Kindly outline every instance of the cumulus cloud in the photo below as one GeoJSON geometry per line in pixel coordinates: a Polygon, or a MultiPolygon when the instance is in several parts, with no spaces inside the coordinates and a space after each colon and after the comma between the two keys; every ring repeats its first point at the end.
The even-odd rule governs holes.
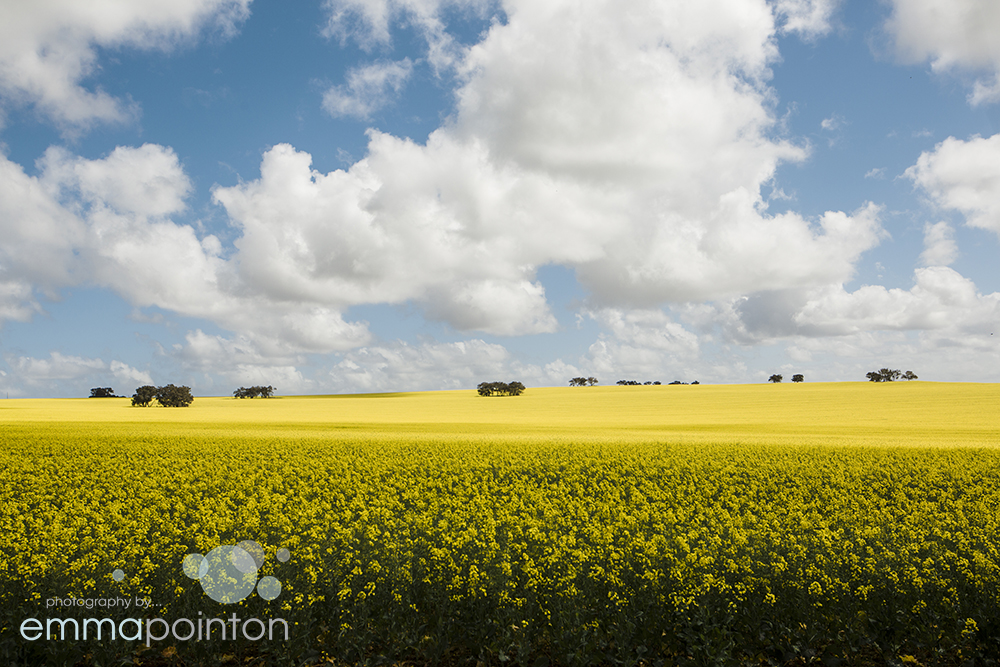
{"type": "Polygon", "coordinates": [[[955,232],[945,220],[937,223],[926,223],[924,229],[924,243],[925,249],[920,258],[922,263],[926,266],[946,266],[952,263],[958,256],[958,249],[953,237],[955,232]]]}
{"type": "MultiPolygon", "coordinates": [[[[759,191],[781,162],[805,158],[804,149],[772,136],[776,125],[766,81],[776,53],[774,16],[766,2],[650,3],[623,14],[613,2],[571,7],[558,3],[508,2],[505,24],[495,23],[480,43],[468,49],[458,69],[462,77],[455,116],[422,145],[371,130],[367,156],[349,169],[324,174],[311,170],[309,155],[281,145],[264,155],[260,179],[214,192],[243,235],[237,242],[240,274],[245,283],[271,297],[339,304],[418,301],[430,317],[445,320],[457,329],[506,334],[552,331],[556,325],[534,272],[547,263],[570,266],[601,304],[650,306],[665,302],[717,298],[754,290],[847,279],[859,255],[879,242],[879,210],[869,205],[850,215],[833,211],[812,222],[792,213],[769,216],[759,191]]],[[[374,26],[396,5],[364,4],[374,26]]]]}
{"type": "Polygon", "coordinates": [[[817,335],[843,335],[866,331],[884,330],[981,329],[992,325],[1000,315],[1000,293],[984,295],[978,293],[973,282],[946,266],[931,266],[914,271],[914,286],[908,290],[872,285],[864,286],[853,292],[847,292],[841,287],[831,287],[812,294],[805,305],[794,317],[795,323],[817,335]]]}
{"type": "Polygon", "coordinates": [[[977,79],[968,100],[973,106],[1000,100],[1000,44],[996,38],[1000,27],[1000,4],[986,0],[892,0],[893,11],[886,25],[900,57],[909,62],[922,62],[929,59],[935,72],[960,71],[985,72],[985,78],[977,79]]]}
{"type": "MultiPolygon", "coordinates": [[[[637,379],[641,381],[665,381],[659,374],[668,373],[687,377],[699,365],[700,347],[698,337],[661,310],[648,309],[626,310],[610,308],[587,312],[588,316],[597,321],[606,332],[588,349],[586,365],[593,368],[595,372],[608,378],[616,374],[627,376],[619,379],[637,379]]],[[[672,376],[667,381],[678,379],[672,376]]]]}
{"type": "Polygon", "coordinates": [[[926,191],[940,207],[961,211],[970,226],[984,228],[1000,235],[1000,134],[987,138],[976,136],[965,142],[951,137],[935,146],[934,150],[922,153],[915,164],[906,170],[905,175],[926,191]]]}
{"type": "Polygon", "coordinates": [[[86,387],[105,386],[109,383],[116,384],[120,394],[125,392],[128,387],[155,384],[149,373],[135,368],[119,360],[113,360],[109,363],[101,359],[64,354],[53,350],[47,358],[6,355],[5,360],[11,371],[10,375],[0,370],[0,388],[16,395],[25,395],[25,387],[32,391],[40,391],[48,394],[85,395],[86,387]]]}
{"type": "Polygon", "coordinates": [[[98,50],[126,47],[145,49],[168,49],[180,41],[191,39],[208,25],[229,36],[249,14],[250,0],[160,0],[138,3],[121,0],[101,2],[78,2],[74,0],[35,0],[29,3],[0,3],[0,98],[7,104],[30,104],[66,131],[78,131],[98,122],[122,122],[135,116],[138,108],[131,101],[116,98],[101,89],[88,89],[82,84],[98,66],[98,50]]]}
{"type": "Polygon", "coordinates": [[[505,347],[476,339],[450,343],[429,342],[413,345],[402,342],[365,347],[346,353],[343,358],[330,372],[330,383],[340,391],[355,390],[370,391],[448,389],[469,389],[484,381],[508,381],[517,380],[534,384],[540,374],[538,369],[515,362],[505,347]]]}
{"type": "Polygon", "coordinates": [[[108,370],[108,365],[100,359],[96,358],[92,359],[69,355],[64,355],[55,351],[50,353],[49,359],[39,359],[31,357],[11,357],[7,359],[8,364],[20,379],[30,384],[35,384],[52,380],[74,380],[83,378],[98,372],[108,370]]]}
{"type": "Polygon", "coordinates": [[[413,26],[423,37],[427,46],[427,59],[438,74],[453,67],[461,57],[462,47],[448,30],[446,21],[443,15],[447,12],[460,12],[482,17],[499,3],[494,0],[325,0],[323,4],[329,16],[324,31],[327,36],[338,37],[343,44],[349,37],[368,50],[377,47],[388,48],[392,41],[392,28],[398,24],[413,26]]]}
{"type": "MultiPolygon", "coordinates": [[[[172,353],[187,369],[203,374],[211,387],[215,382],[215,378],[223,378],[229,385],[238,386],[270,385],[287,394],[305,393],[314,388],[314,384],[303,376],[296,366],[304,363],[304,357],[270,349],[265,355],[254,340],[246,336],[238,335],[231,338],[207,334],[199,329],[188,333],[185,338],[186,344],[177,346],[172,353]]],[[[224,393],[232,391],[230,387],[224,393]]]]}
{"type": "MultiPolygon", "coordinates": [[[[295,354],[349,350],[371,344],[365,323],[345,323],[341,313],[354,304],[413,302],[457,330],[506,335],[549,332],[558,329],[536,271],[551,263],[571,268],[590,293],[593,312],[655,311],[664,304],[734,299],[738,295],[812,289],[849,280],[859,256],[880,242],[880,208],[867,204],[851,213],[828,212],[812,220],[792,212],[771,215],[760,193],[781,163],[805,159],[807,150],[781,137],[768,82],[777,56],[775,8],[762,0],[721,0],[637,4],[625,13],[617,2],[568,3],[510,0],[480,42],[460,52],[453,64],[458,80],[454,114],[422,144],[371,130],[367,155],[348,169],[322,173],[312,169],[310,155],[284,144],[263,154],[260,178],[213,190],[239,235],[230,251],[216,238],[170,220],[182,209],[191,186],[173,152],[163,147],[120,148],[101,160],[84,160],[52,148],[39,163],[41,174],[32,178],[10,162],[0,164],[10,174],[12,199],[0,203],[16,214],[0,221],[13,229],[14,245],[50,262],[5,261],[0,281],[51,288],[87,282],[110,287],[137,306],[153,306],[205,319],[239,335],[228,342],[197,337],[185,346],[193,358],[240,358],[240,335],[257,355],[277,359],[275,367],[293,366],[295,354]],[[34,232],[34,217],[53,232],[34,232]]],[[[450,5],[429,1],[330,2],[332,35],[352,16],[379,42],[382,28],[401,20],[441,21],[450,5]]],[[[622,338],[633,325],[623,313],[622,338]]],[[[20,317],[34,306],[24,297],[20,317]]]]}
{"type": "Polygon", "coordinates": [[[412,72],[413,64],[407,57],[400,61],[375,63],[348,71],[346,84],[332,87],[323,96],[323,108],[334,117],[351,117],[361,120],[369,119],[371,114],[388,104],[394,95],[399,93],[412,72]]]}
{"type": "Polygon", "coordinates": [[[128,385],[134,384],[139,386],[148,385],[154,385],[154,381],[149,373],[132,367],[125,363],[114,359],[110,364],[109,368],[115,379],[128,385]]]}
{"type": "Polygon", "coordinates": [[[368,341],[366,325],[344,322],[338,309],[323,304],[265,298],[241,283],[237,264],[224,257],[221,242],[213,235],[199,236],[191,226],[174,223],[169,217],[183,210],[191,185],[172,150],[153,144],[136,148],[120,147],[104,158],[90,161],[51,147],[39,161],[40,176],[27,176],[19,166],[0,156],[0,188],[7,196],[0,199],[0,224],[6,240],[0,250],[0,314],[23,321],[39,310],[35,289],[54,294],[59,288],[83,283],[111,288],[137,307],[154,306],[188,316],[206,318],[230,330],[245,333],[273,354],[301,351],[325,352],[348,349],[368,341]]]}
{"type": "Polygon", "coordinates": [[[774,11],[781,21],[781,31],[787,33],[797,33],[805,39],[813,39],[826,34],[832,29],[831,20],[839,4],[839,0],[774,0],[774,11]]]}

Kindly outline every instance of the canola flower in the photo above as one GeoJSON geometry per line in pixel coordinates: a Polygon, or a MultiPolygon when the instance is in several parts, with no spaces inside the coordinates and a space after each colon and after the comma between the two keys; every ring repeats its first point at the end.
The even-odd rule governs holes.
{"type": "MultiPolygon", "coordinates": [[[[14,665],[62,645],[20,643],[11,630],[48,597],[138,596],[154,601],[160,615],[222,614],[181,571],[184,555],[253,538],[270,554],[288,548],[289,561],[270,559],[261,572],[281,580],[282,594],[272,601],[251,598],[233,606],[245,614],[282,614],[295,624],[292,640],[266,649],[293,662],[307,655],[361,663],[377,656],[430,661],[465,655],[489,664],[501,662],[719,664],[859,655],[934,658],[999,654],[995,612],[1000,594],[998,439],[994,386],[917,383],[886,387],[849,383],[829,385],[716,387],[607,387],[530,390],[518,398],[483,400],[470,391],[364,397],[288,398],[254,402],[200,398],[186,410],[134,410],[117,401],[12,401],[0,410],[0,597],[4,611],[0,654],[14,665]]],[[[130,646],[108,646],[101,650],[128,655],[130,646]]],[[[214,650],[208,646],[159,649],[214,650]]]]}

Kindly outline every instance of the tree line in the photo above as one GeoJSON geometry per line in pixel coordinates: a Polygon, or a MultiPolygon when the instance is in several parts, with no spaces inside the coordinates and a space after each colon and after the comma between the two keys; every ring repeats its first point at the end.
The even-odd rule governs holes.
{"type": "Polygon", "coordinates": [[[882,368],[881,370],[868,372],[866,376],[870,382],[890,382],[902,379],[907,380],[915,380],[919,377],[910,370],[903,372],[897,369],[882,368]]]}
{"type": "Polygon", "coordinates": [[[171,384],[160,387],[149,385],[138,387],[132,397],[132,406],[147,407],[155,401],[165,407],[188,407],[194,400],[189,386],[176,386],[171,384]]]}
{"type": "Polygon", "coordinates": [[[235,398],[254,398],[258,397],[267,398],[271,398],[276,389],[269,385],[265,387],[265,386],[240,387],[232,393],[235,398]]]}
{"type": "Polygon", "coordinates": [[[484,382],[479,384],[477,389],[480,396],[519,396],[525,390],[525,386],[518,381],[508,383],[500,382],[484,382]]]}
{"type": "MultiPolygon", "coordinates": [[[[768,381],[774,383],[779,383],[783,381],[783,375],[779,374],[774,374],[769,377],[768,381]]],[[[804,382],[804,374],[794,374],[790,380],[795,383],[799,383],[804,382]]]]}

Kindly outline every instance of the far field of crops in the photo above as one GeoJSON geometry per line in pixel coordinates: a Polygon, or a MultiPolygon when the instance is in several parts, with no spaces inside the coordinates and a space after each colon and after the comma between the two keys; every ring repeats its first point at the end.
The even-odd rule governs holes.
{"type": "Polygon", "coordinates": [[[117,664],[125,656],[141,664],[291,664],[400,662],[485,665],[684,664],[986,664],[1000,653],[1000,487],[1000,389],[995,385],[918,383],[530,388],[520,397],[479,397],[475,391],[267,399],[197,398],[190,408],[133,408],[123,399],[0,400],[0,661],[4,664],[117,664]],[[262,547],[252,578],[274,577],[282,588],[271,600],[262,587],[229,604],[212,599],[211,588],[185,571],[185,557],[251,539],[262,547]],[[43,636],[25,639],[24,619],[135,618],[143,638],[89,641],[43,636]],[[184,623],[157,639],[176,619],[229,618],[283,619],[290,637],[184,640],[184,623]],[[54,608],[52,600],[149,600],[149,609],[54,608]]]}

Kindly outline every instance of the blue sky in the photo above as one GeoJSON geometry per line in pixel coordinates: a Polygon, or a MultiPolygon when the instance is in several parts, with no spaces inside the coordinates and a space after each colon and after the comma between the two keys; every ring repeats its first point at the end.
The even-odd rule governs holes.
{"type": "Polygon", "coordinates": [[[565,385],[571,377],[724,383],[763,382],[771,373],[804,374],[807,381],[863,380],[866,371],[889,365],[935,381],[998,381],[1000,178],[1000,7],[986,0],[681,0],[671,3],[534,0],[317,0],[290,4],[263,0],[109,0],[99,3],[48,0],[0,7],[0,390],[12,397],[85,396],[97,385],[130,395],[139,384],[188,384],[196,395],[226,395],[240,385],[271,384],[282,394],[473,388],[480,381],[519,379],[528,386],[565,385]]]}

